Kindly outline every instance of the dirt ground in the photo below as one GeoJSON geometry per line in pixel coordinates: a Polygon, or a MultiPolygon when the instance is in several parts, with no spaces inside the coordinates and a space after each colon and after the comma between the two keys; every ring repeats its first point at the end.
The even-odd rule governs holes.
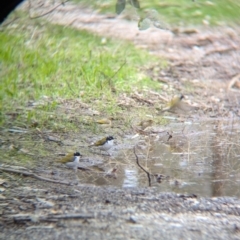
{"type": "Polygon", "coordinates": [[[121,189],[105,187],[81,186],[67,186],[49,185],[45,186],[40,182],[26,179],[25,187],[13,188],[9,190],[5,200],[1,199],[1,205],[7,205],[4,210],[1,217],[0,235],[0,239],[113,239],[207,239],[239,239],[240,235],[240,224],[239,220],[240,208],[240,201],[236,199],[224,197],[220,198],[202,198],[198,199],[193,195],[178,195],[170,193],[164,193],[158,194],[152,189],[121,189]]]}
{"type": "MultiPolygon", "coordinates": [[[[126,40],[134,43],[137,47],[146,49],[151,53],[160,57],[168,60],[169,65],[168,69],[162,69],[158,66],[148,69],[144,69],[154,80],[166,83],[166,88],[167,94],[175,95],[177,92],[186,91],[186,84],[190,83],[193,90],[188,96],[189,103],[195,103],[200,107],[211,107],[222,102],[221,106],[228,107],[230,110],[239,104],[240,79],[240,42],[239,38],[240,30],[238,26],[234,25],[230,26],[208,27],[190,27],[184,28],[178,27],[174,27],[170,30],[164,30],[152,27],[144,31],[139,31],[137,20],[129,21],[129,15],[121,15],[117,18],[114,14],[110,15],[101,15],[90,9],[68,3],[64,5],[60,5],[56,0],[55,5],[46,1],[39,1],[31,6],[31,16],[40,16],[52,10],[55,6],[59,6],[51,13],[43,16],[48,20],[57,24],[70,26],[78,29],[85,30],[104,37],[109,37],[126,40]]],[[[30,8],[27,2],[23,7],[26,11],[30,8]]],[[[238,113],[238,107],[233,110],[238,113]]]]}
{"type": "MultiPolygon", "coordinates": [[[[1,178],[0,211],[0,239],[104,239],[240,239],[240,199],[228,197],[208,198],[200,198],[194,195],[188,195],[168,193],[157,193],[154,189],[148,188],[121,189],[112,187],[98,187],[91,185],[87,185],[59,183],[50,183],[33,178],[20,175],[21,183],[14,180],[5,182],[1,178]]],[[[65,6],[61,6],[50,14],[45,16],[47,20],[57,24],[68,25],[80,29],[84,29],[102,36],[128,40],[135,43],[138,47],[145,48],[154,54],[169,60],[169,68],[164,70],[146,69],[153,78],[167,84],[168,88],[180,92],[187,80],[192,82],[194,89],[189,96],[189,102],[194,102],[207,108],[214,108],[222,116],[228,108],[228,114],[236,114],[239,118],[239,111],[238,106],[240,98],[239,94],[240,52],[239,27],[229,27],[176,29],[172,32],[153,28],[139,32],[136,22],[129,22],[119,17],[100,15],[87,9],[67,3],[65,6]]],[[[53,7],[46,2],[40,8],[36,5],[35,14],[41,14],[50,10],[53,7]]],[[[11,177],[10,172],[7,177],[11,177]]]]}

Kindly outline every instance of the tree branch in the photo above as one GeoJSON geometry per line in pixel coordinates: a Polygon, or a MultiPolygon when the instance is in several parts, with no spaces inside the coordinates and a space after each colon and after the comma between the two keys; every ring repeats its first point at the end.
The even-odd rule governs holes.
{"type": "Polygon", "coordinates": [[[148,179],[149,187],[151,187],[151,180],[150,173],[147,171],[140,165],[138,157],[136,153],[136,150],[134,145],[134,154],[136,158],[136,162],[139,167],[147,174],[148,179]]]}
{"type": "Polygon", "coordinates": [[[4,168],[0,167],[0,170],[3,171],[15,173],[24,175],[25,176],[32,177],[39,180],[55,183],[60,184],[69,185],[73,185],[70,182],[60,181],[47,178],[40,176],[36,174],[25,171],[16,170],[7,168],[4,168]]]}

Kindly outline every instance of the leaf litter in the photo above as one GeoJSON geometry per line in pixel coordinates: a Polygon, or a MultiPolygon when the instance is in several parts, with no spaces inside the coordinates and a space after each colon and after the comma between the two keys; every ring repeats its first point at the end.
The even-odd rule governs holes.
{"type": "MultiPolygon", "coordinates": [[[[1,185],[6,187],[19,185],[19,189],[13,188],[4,198],[4,202],[7,197],[12,207],[6,206],[0,219],[10,223],[45,222],[56,222],[60,219],[86,219],[97,218],[95,214],[88,209],[87,213],[79,213],[73,214],[74,208],[65,202],[69,199],[81,197],[78,193],[81,189],[84,178],[88,178],[89,173],[81,171],[76,175],[54,163],[57,153],[67,151],[68,146],[59,146],[57,139],[64,140],[68,138],[72,139],[72,148],[77,151],[80,147],[87,156],[97,158],[104,166],[98,165],[103,176],[100,180],[94,174],[90,174],[90,183],[83,185],[87,189],[89,184],[95,184],[100,181],[102,185],[115,185],[113,181],[117,181],[124,171],[120,166],[131,166],[136,163],[134,159],[134,153],[140,163],[144,165],[145,171],[157,177],[155,182],[163,182],[168,181],[168,173],[150,172],[150,168],[146,163],[146,157],[155,152],[152,158],[160,156],[163,165],[168,163],[164,160],[167,154],[161,156],[163,148],[169,148],[172,153],[181,155],[180,166],[192,162],[190,154],[197,154],[199,148],[203,148],[196,139],[208,134],[211,142],[205,141],[213,150],[213,166],[221,167],[221,160],[227,156],[220,149],[225,150],[229,154],[239,155],[238,150],[230,151],[235,144],[237,132],[240,111],[238,107],[239,100],[238,86],[240,67],[239,28],[221,27],[206,29],[199,29],[189,32],[179,27],[175,32],[158,30],[151,28],[139,33],[135,23],[129,23],[116,17],[112,22],[105,16],[90,12],[69,3],[59,8],[46,18],[53,22],[91,31],[107,37],[115,37],[133,41],[137,46],[147,48],[156,55],[167,58],[169,62],[169,67],[163,69],[157,65],[150,68],[142,67],[153,79],[162,83],[164,92],[160,93],[147,90],[143,93],[133,91],[132,95],[122,95],[119,99],[119,105],[123,110],[147,108],[151,108],[154,122],[145,128],[145,125],[141,123],[149,120],[136,118],[128,126],[117,117],[111,119],[111,130],[118,137],[116,146],[113,150],[113,157],[117,155],[118,150],[124,149],[117,158],[108,159],[104,156],[94,154],[90,156],[89,152],[86,147],[89,141],[88,129],[80,126],[80,133],[67,134],[62,132],[55,133],[49,143],[41,134],[31,133],[35,141],[41,140],[46,153],[37,152],[35,162],[38,168],[28,169],[28,173],[23,169],[11,169],[13,173],[20,174],[21,178],[17,175],[13,175],[13,180],[6,172],[1,164],[3,181],[1,185]],[[166,106],[175,94],[186,94],[186,103],[193,107],[190,116],[167,113],[164,117],[172,119],[171,123],[164,126],[159,126],[157,114],[162,107],[166,106]],[[60,189],[49,184],[50,190],[38,191],[37,187],[39,183],[34,178],[44,181],[49,178],[57,182],[55,178],[73,181],[76,187],[60,189]],[[27,190],[20,186],[25,185],[24,175],[33,177],[29,182],[31,187],[27,190]],[[64,201],[63,207],[59,204],[55,209],[55,204],[47,199],[54,199],[57,193],[58,201],[64,201]],[[30,212],[40,204],[39,215],[35,216],[25,212],[30,212]],[[214,132],[208,124],[212,119],[214,123],[214,132]],[[35,200],[30,204],[25,200],[32,196],[35,200]],[[207,127],[202,129],[196,119],[203,123],[207,127]],[[43,177],[39,178],[35,171],[42,171],[43,177]],[[228,141],[231,145],[223,145],[222,139],[228,141]],[[67,208],[71,209],[69,214],[64,213],[67,208]],[[137,153],[131,150],[136,146],[137,153]],[[48,212],[51,204],[52,214],[48,212]],[[118,159],[131,160],[125,162],[118,159]],[[111,183],[106,179],[109,175],[111,183]],[[143,129],[136,129],[143,125],[143,129]],[[160,141],[166,145],[159,145],[160,141]],[[3,184],[8,181],[9,186],[3,184]],[[136,134],[137,138],[131,138],[136,134]],[[86,24],[90,20],[91,24],[86,24]]],[[[221,216],[230,212],[225,205],[232,206],[231,210],[233,215],[239,216],[238,200],[224,198],[202,199],[187,201],[192,211],[213,211],[216,203],[219,207],[221,216]],[[208,210],[203,207],[209,205],[208,210]]],[[[62,100],[59,110],[68,113],[76,120],[75,116],[80,114],[84,116],[86,125],[95,128],[93,116],[107,117],[83,103],[71,101],[62,100]]],[[[16,135],[21,136],[29,134],[28,130],[14,128],[12,132],[1,137],[1,148],[10,147],[16,135]]],[[[202,228],[206,219],[211,219],[212,226],[206,223],[205,231],[209,231],[220,223],[208,216],[205,220],[201,219],[202,228]]],[[[167,206],[166,211],[178,211],[169,204],[172,200],[169,194],[167,203],[163,199],[161,207],[167,206]]],[[[238,223],[229,218],[232,228],[225,231],[239,231],[238,223]]],[[[131,217],[136,222],[151,221],[146,216],[144,221],[142,213],[136,217],[131,217]]],[[[96,131],[107,135],[107,130],[99,124],[96,131]]],[[[125,194],[135,196],[133,192],[126,193],[116,190],[115,195],[119,197],[125,194]]],[[[179,179],[172,179],[171,183],[175,188],[181,185],[179,179]]],[[[115,196],[107,196],[106,203],[110,204],[115,201],[115,196]]],[[[231,158],[227,158],[227,163],[232,169],[236,163],[232,162],[231,158]]],[[[38,11],[45,11],[51,6],[46,3],[38,11]]],[[[32,150],[32,146],[27,147],[23,146],[24,154],[32,150]]],[[[179,209],[183,210],[182,206],[186,203],[179,200],[179,209]]],[[[198,162],[205,162],[204,157],[200,155],[198,162]]],[[[222,175],[218,179],[220,183],[225,176],[224,170],[222,175]]],[[[221,189],[221,185],[215,181],[216,189],[221,189]]],[[[190,165],[189,172],[197,170],[190,165]]],[[[17,163],[16,159],[12,160],[13,165],[17,163]]],[[[202,174],[202,169],[196,173],[202,174]]],[[[190,198],[185,194],[184,199],[190,198]]],[[[203,138],[202,145],[207,138],[203,138]]],[[[159,207],[159,198],[156,202],[159,207]]],[[[174,171],[180,171],[176,167],[174,171]]],[[[175,199],[181,195],[175,195],[175,199]]],[[[237,164],[235,168],[239,170],[237,164]]],[[[100,191],[104,193],[104,189],[100,191]]]]}

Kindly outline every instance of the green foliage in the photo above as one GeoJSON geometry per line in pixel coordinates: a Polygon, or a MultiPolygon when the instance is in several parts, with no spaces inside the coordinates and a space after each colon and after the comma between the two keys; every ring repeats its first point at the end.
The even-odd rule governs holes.
{"type": "Polygon", "coordinates": [[[153,9],[159,13],[159,14],[165,22],[173,25],[177,25],[208,24],[213,25],[220,24],[224,22],[234,21],[239,22],[239,16],[240,2],[237,0],[220,0],[216,1],[206,0],[197,0],[193,1],[189,0],[165,0],[161,1],[157,0],[146,0],[140,1],[141,5],[141,9],[139,3],[139,11],[138,8],[137,1],[113,0],[99,0],[95,1],[79,0],[74,0],[77,2],[88,5],[104,12],[115,12],[120,13],[129,6],[135,7],[135,13],[131,12],[136,16],[132,16],[135,20],[137,16],[141,19],[147,18],[145,10],[153,9]],[[131,4],[127,4],[128,1],[131,4]],[[116,9],[115,11],[114,6],[116,9]]]}
{"type": "MultiPolygon", "coordinates": [[[[126,0],[117,0],[116,7],[116,13],[119,14],[125,9],[126,4],[126,0]]],[[[136,8],[140,8],[140,4],[138,0],[129,0],[129,4],[136,8]]]]}
{"type": "Polygon", "coordinates": [[[117,0],[116,7],[116,13],[119,14],[125,9],[126,4],[126,0],[117,0]]]}
{"type": "Polygon", "coordinates": [[[42,127],[48,124],[55,128],[61,128],[61,121],[65,123],[64,116],[59,116],[52,119],[50,117],[58,106],[58,99],[80,99],[88,104],[99,99],[99,104],[95,108],[106,111],[112,112],[117,109],[116,104],[118,94],[132,91],[132,88],[141,88],[144,86],[159,88],[159,84],[139,73],[140,68],[152,63],[155,59],[144,51],[136,49],[132,44],[98,37],[84,31],[80,31],[66,27],[48,24],[43,25],[42,23],[21,19],[20,21],[0,32],[1,90],[0,88],[1,108],[1,114],[0,119],[2,123],[7,122],[13,124],[13,121],[24,122],[30,126],[36,119],[42,127]],[[15,113],[13,118],[11,112],[15,113]]]}

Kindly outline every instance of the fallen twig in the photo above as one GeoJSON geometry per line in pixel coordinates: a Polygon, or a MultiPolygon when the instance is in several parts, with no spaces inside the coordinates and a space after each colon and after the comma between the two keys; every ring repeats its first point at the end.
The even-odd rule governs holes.
{"type": "Polygon", "coordinates": [[[168,137],[167,142],[172,138],[173,138],[172,134],[171,134],[168,132],[167,131],[168,137]]]}
{"type": "Polygon", "coordinates": [[[140,102],[141,102],[145,103],[149,105],[153,105],[154,104],[151,100],[145,99],[140,96],[138,96],[136,93],[130,97],[132,98],[140,102]]]}
{"type": "Polygon", "coordinates": [[[7,168],[4,168],[0,167],[0,170],[3,171],[15,173],[25,175],[23,176],[27,176],[35,178],[39,180],[55,183],[67,185],[71,185],[72,184],[68,182],[55,180],[43,177],[36,174],[25,171],[16,170],[7,168]]]}
{"type": "Polygon", "coordinates": [[[231,46],[231,47],[220,48],[216,48],[206,52],[205,55],[206,56],[216,53],[223,53],[235,50],[239,49],[235,46],[231,46]]]}
{"type": "Polygon", "coordinates": [[[73,219],[90,219],[94,218],[94,215],[92,214],[82,214],[78,213],[80,214],[59,214],[53,215],[51,214],[46,216],[36,215],[27,214],[23,214],[9,215],[3,217],[5,217],[11,221],[11,220],[15,222],[16,223],[30,222],[30,221],[34,222],[38,222],[43,221],[41,222],[48,221],[53,221],[73,219]]]}
{"type": "Polygon", "coordinates": [[[57,215],[49,215],[45,218],[50,219],[87,219],[94,218],[94,215],[88,214],[61,214],[57,215]]]}
{"type": "Polygon", "coordinates": [[[69,1],[70,0],[65,0],[67,1],[62,2],[56,6],[54,7],[50,10],[40,15],[39,15],[32,17],[30,11],[31,6],[31,2],[29,0],[29,15],[30,19],[36,19],[47,15],[51,13],[56,10],[59,6],[63,5],[69,1]]]}
{"type": "Polygon", "coordinates": [[[127,60],[125,60],[122,65],[121,65],[117,71],[115,71],[115,73],[111,76],[110,77],[105,74],[104,72],[100,71],[101,74],[106,78],[107,78],[108,82],[109,85],[112,91],[112,92],[116,92],[115,86],[114,85],[112,81],[112,80],[123,67],[127,62],[125,61],[127,60]]]}
{"type": "Polygon", "coordinates": [[[143,168],[139,163],[138,155],[137,157],[135,146],[134,149],[134,154],[136,158],[136,162],[139,167],[147,174],[148,179],[149,187],[151,187],[151,180],[150,173],[143,168]]]}
{"type": "Polygon", "coordinates": [[[234,76],[229,83],[228,82],[227,89],[228,91],[232,91],[239,92],[240,80],[240,74],[239,74],[235,76],[234,76]],[[235,84],[237,88],[236,89],[234,88],[235,84]]]}

